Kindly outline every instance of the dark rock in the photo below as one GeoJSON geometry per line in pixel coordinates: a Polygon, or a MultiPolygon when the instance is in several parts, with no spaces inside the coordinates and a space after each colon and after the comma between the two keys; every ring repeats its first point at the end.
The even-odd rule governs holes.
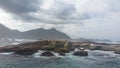
{"type": "Polygon", "coordinates": [[[114,51],[114,53],[119,54],[120,54],[120,51],[114,51]]]}
{"type": "Polygon", "coordinates": [[[46,57],[54,56],[54,54],[48,51],[44,52],[40,55],[43,56],[48,56],[46,57]]]}
{"type": "Polygon", "coordinates": [[[59,53],[60,56],[65,56],[65,53],[59,53]]]}
{"type": "Polygon", "coordinates": [[[94,47],[90,49],[92,50],[101,50],[102,48],[102,46],[94,46],[94,47]]]}
{"type": "Polygon", "coordinates": [[[21,49],[13,53],[16,53],[14,54],[25,55],[31,55],[36,52],[38,51],[36,50],[34,50],[26,48],[25,49],[21,49]]]}
{"type": "Polygon", "coordinates": [[[16,51],[20,49],[20,47],[16,45],[7,45],[9,46],[0,47],[0,52],[12,52],[16,51]]]}
{"type": "Polygon", "coordinates": [[[78,51],[76,52],[72,55],[79,56],[88,56],[88,52],[86,51],[78,51]]]}

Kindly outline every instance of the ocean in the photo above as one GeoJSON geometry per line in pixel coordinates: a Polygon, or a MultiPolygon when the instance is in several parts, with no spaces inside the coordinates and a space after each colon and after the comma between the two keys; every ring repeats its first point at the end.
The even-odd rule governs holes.
{"type": "Polygon", "coordinates": [[[55,55],[55,57],[46,57],[40,56],[40,53],[43,51],[40,51],[30,56],[16,56],[11,53],[12,52],[8,53],[0,53],[0,68],[120,68],[120,55],[113,53],[115,52],[109,51],[98,51],[100,50],[93,51],[89,51],[88,49],[89,56],[85,57],[75,56],[71,54],[74,52],[71,52],[67,54],[65,55],[67,56],[60,56],[56,53],[54,53],[55,55]]]}
{"type": "Polygon", "coordinates": [[[98,57],[94,56],[82,57],[73,56],[69,55],[71,56],[59,57],[42,57],[26,56],[17,56],[9,55],[5,54],[7,55],[0,55],[0,68],[120,68],[120,58],[118,57],[105,57],[101,56],[99,57],[97,56],[98,57]]]}

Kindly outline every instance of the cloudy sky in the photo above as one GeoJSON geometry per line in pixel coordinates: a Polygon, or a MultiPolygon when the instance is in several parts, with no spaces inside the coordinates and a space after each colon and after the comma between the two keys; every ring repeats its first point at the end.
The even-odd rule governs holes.
{"type": "Polygon", "coordinates": [[[47,29],[52,28],[56,28],[56,29],[66,33],[67,34],[71,37],[74,38],[78,38],[82,37],[83,38],[102,39],[120,40],[120,0],[0,0],[0,23],[1,23],[12,29],[17,29],[21,31],[31,30],[32,29],[39,28],[43,28],[47,29]]]}

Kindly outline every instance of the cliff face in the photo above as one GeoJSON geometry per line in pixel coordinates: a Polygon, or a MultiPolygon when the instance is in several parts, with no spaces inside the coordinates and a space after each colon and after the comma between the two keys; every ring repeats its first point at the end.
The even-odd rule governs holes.
{"type": "Polygon", "coordinates": [[[21,32],[17,30],[12,30],[1,24],[0,25],[0,38],[13,38],[26,39],[70,39],[70,37],[66,35],[66,34],[59,31],[54,28],[46,30],[46,29],[41,28],[28,31],[22,32],[21,32]]]}

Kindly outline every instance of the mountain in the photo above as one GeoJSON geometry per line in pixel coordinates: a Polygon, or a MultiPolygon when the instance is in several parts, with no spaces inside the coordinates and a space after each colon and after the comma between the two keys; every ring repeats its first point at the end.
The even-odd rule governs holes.
{"type": "Polygon", "coordinates": [[[37,29],[29,30],[30,31],[21,32],[17,30],[12,30],[1,24],[0,25],[0,38],[12,38],[25,39],[70,39],[70,37],[64,33],[63,33],[59,31],[54,28],[48,29],[49,30],[41,28],[37,29]]]}

